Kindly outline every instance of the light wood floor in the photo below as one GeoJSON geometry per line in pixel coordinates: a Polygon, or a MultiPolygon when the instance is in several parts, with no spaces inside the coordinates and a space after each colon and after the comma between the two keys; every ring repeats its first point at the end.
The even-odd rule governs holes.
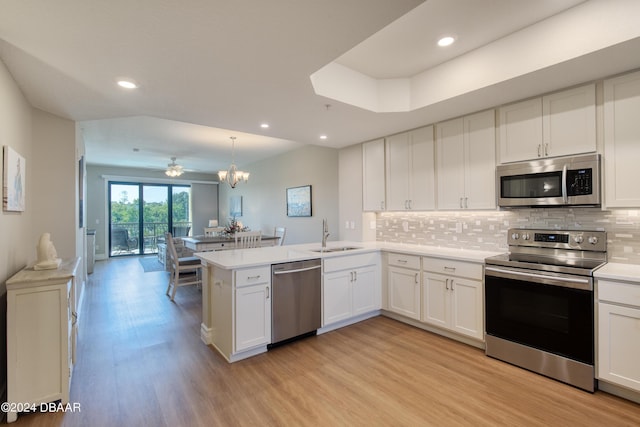
{"type": "Polygon", "coordinates": [[[165,272],[144,273],[136,257],[98,262],[91,276],[82,313],[78,357],[71,388],[71,401],[81,404],[81,413],[20,414],[16,426],[231,426],[235,425],[346,426],[640,426],[640,405],[600,392],[588,393],[487,357],[482,351],[382,317],[277,348],[254,358],[231,364],[199,340],[201,308],[200,292],[192,287],[179,288],[174,304],[164,295],[167,277],[165,272]]]}

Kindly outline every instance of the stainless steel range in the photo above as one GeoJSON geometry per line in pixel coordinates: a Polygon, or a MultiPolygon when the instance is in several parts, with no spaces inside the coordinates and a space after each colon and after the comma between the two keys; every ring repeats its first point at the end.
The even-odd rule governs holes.
{"type": "Polygon", "coordinates": [[[525,229],[510,229],[508,235],[509,253],[485,259],[485,277],[486,351],[487,355],[562,381],[591,392],[595,391],[594,348],[594,311],[593,272],[606,263],[606,233],[601,231],[569,231],[525,229]]]}

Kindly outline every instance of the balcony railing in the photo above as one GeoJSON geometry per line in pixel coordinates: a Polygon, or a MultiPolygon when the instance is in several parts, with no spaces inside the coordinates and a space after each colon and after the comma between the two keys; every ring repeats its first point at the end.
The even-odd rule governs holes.
{"type": "MultiPolygon", "coordinates": [[[[168,224],[157,222],[143,224],[142,253],[139,240],[139,223],[130,222],[130,223],[119,222],[111,224],[111,256],[139,254],[153,254],[158,252],[157,244],[165,241],[165,234],[168,230],[168,224]]],[[[189,235],[191,228],[191,222],[175,222],[173,226],[172,233],[175,237],[183,237],[189,235]]]]}

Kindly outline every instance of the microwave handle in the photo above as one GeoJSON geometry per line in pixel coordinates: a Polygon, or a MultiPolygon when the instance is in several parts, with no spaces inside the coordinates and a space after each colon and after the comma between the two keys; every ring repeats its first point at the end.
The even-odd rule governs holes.
{"type": "Polygon", "coordinates": [[[564,203],[566,204],[568,203],[567,184],[567,164],[564,164],[562,174],[562,195],[564,203]]]}

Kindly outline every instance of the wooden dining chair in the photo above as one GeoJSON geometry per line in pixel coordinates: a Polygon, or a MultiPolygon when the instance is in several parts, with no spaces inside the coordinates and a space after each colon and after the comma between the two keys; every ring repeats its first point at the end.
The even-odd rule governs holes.
{"type": "Polygon", "coordinates": [[[275,245],[281,246],[283,245],[286,233],[286,228],[284,227],[275,227],[274,230],[274,236],[280,239],[278,241],[275,245]]]}
{"type": "Polygon", "coordinates": [[[235,249],[248,248],[255,248],[261,246],[261,231],[249,231],[245,232],[235,232],[235,249]]]}
{"type": "Polygon", "coordinates": [[[173,237],[171,233],[166,233],[165,237],[167,248],[166,260],[170,273],[168,286],[165,294],[170,296],[171,301],[173,301],[178,287],[190,285],[202,285],[202,265],[201,260],[193,256],[181,257],[178,256],[173,237]]]}

